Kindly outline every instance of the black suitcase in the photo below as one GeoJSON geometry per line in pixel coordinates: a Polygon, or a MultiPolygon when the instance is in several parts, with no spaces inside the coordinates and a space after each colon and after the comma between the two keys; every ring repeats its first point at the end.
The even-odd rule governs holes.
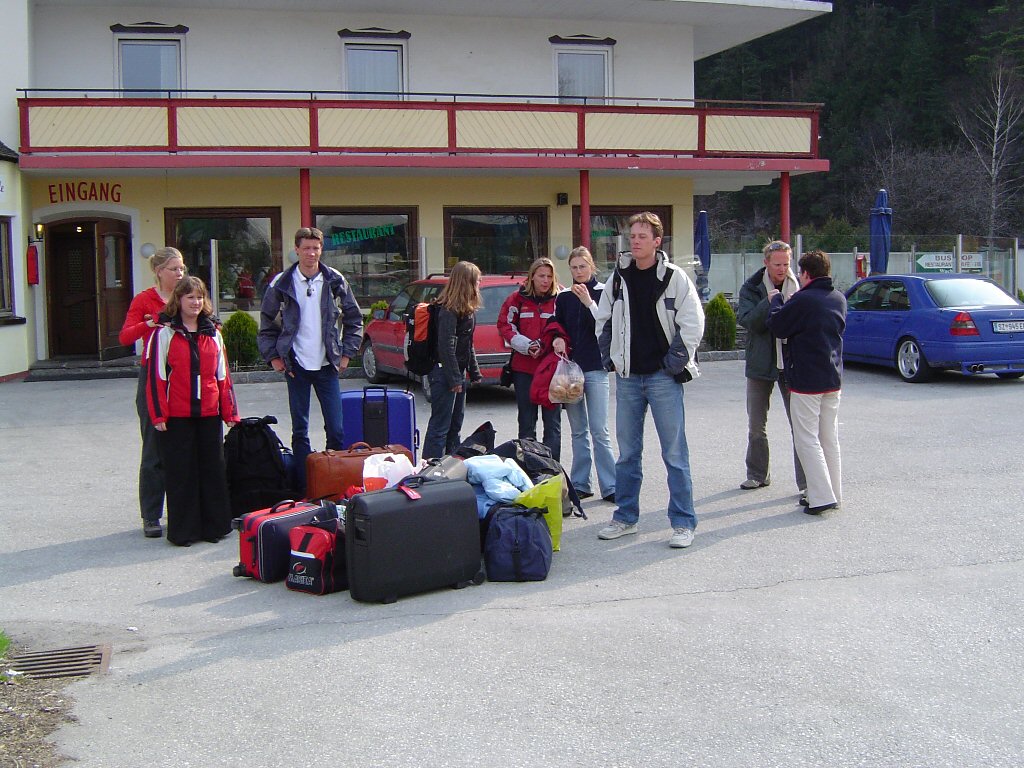
{"type": "Polygon", "coordinates": [[[349,588],[352,598],[364,602],[394,602],[398,597],[448,586],[459,588],[483,582],[476,496],[468,482],[457,480],[434,480],[413,476],[392,488],[356,495],[350,500],[346,516],[346,548],[349,588]]]}

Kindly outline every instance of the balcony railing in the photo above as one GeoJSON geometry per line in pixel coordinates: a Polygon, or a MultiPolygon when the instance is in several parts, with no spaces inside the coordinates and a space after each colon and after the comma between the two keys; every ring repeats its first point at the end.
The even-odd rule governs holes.
{"type": "Polygon", "coordinates": [[[528,158],[545,158],[543,165],[551,165],[553,157],[563,157],[579,167],[607,158],[666,159],[818,159],[819,105],[630,99],[575,100],[571,105],[547,96],[423,93],[351,98],[340,92],[168,91],[165,98],[137,98],[125,91],[28,90],[19,100],[22,156],[72,156],[105,154],[176,157],[280,155],[291,159],[277,164],[296,164],[294,155],[320,158],[322,164],[458,165],[458,159],[506,158],[500,164],[522,164],[528,158]],[[357,164],[356,160],[377,156],[377,160],[357,164]]]}

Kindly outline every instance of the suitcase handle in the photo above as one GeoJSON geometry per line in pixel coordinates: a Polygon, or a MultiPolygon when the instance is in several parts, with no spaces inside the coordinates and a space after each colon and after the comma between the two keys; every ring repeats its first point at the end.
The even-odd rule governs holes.
{"type": "MultiPolygon", "coordinates": [[[[365,442],[353,442],[346,451],[348,452],[357,451],[372,451],[372,446],[365,442]]],[[[332,456],[340,452],[333,449],[328,449],[323,453],[332,456]]]]}
{"type": "Polygon", "coordinates": [[[269,509],[270,514],[276,513],[282,509],[288,507],[294,507],[297,503],[295,500],[285,499],[272,506],[270,510],[269,509]]]}

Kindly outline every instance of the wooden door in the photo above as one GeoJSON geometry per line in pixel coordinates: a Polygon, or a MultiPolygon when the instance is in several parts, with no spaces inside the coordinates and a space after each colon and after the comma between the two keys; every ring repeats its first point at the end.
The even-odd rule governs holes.
{"type": "Polygon", "coordinates": [[[98,311],[100,359],[105,360],[126,356],[132,353],[132,347],[121,346],[118,337],[133,295],[131,263],[130,236],[128,223],[116,220],[100,220],[96,226],[96,241],[98,249],[97,267],[99,307],[98,311]]]}
{"type": "Polygon", "coordinates": [[[50,302],[50,357],[76,355],[96,355],[99,351],[97,325],[96,255],[94,225],[90,223],[62,224],[53,226],[48,230],[47,249],[48,253],[47,268],[50,302]]]}

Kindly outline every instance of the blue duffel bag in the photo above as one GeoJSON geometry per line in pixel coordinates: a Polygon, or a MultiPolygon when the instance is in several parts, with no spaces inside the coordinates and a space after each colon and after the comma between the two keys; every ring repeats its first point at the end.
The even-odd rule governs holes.
{"type": "Polygon", "coordinates": [[[484,557],[488,581],[538,581],[545,580],[550,569],[553,554],[551,534],[544,516],[545,510],[540,508],[528,508],[520,504],[510,503],[498,503],[492,507],[487,516],[487,528],[484,546],[484,557]]]}

